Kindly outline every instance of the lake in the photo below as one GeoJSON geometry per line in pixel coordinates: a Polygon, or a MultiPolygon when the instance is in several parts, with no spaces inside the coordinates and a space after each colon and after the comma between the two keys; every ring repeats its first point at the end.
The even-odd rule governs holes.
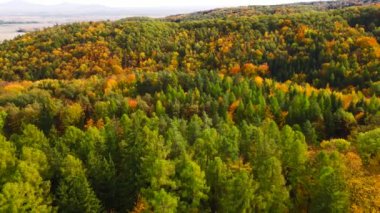
{"type": "Polygon", "coordinates": [[[28,31],[40,30],[47,27],[51,27],[58,24],[64,24],[76,22],[89,21],[114,20],[125,18],[125,16],[87,16],[69,17],[65,17],[59,16],[61,17],[43,16],[40,17],[36,16],[0,16],[0,20],[6,23],[0,23],[0,42],[6,40],[12,39],[20,35],[22,35],[25,33],[17,32],[20,29],[28,31]]]}

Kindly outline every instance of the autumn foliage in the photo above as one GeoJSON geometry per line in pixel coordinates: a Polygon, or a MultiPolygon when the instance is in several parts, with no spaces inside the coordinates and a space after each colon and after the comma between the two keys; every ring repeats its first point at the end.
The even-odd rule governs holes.
{"type": "Polygon", "coordinates": [[[144,18],[128,18],[115,21],[84,22],[58,26],[26,34],[0,44],[0,212],[231,212],[380,212],[380,83],[379,6],[346,7],[340,2],[332,2],[282,6],[226,8],[158,19],[144,18]]]}

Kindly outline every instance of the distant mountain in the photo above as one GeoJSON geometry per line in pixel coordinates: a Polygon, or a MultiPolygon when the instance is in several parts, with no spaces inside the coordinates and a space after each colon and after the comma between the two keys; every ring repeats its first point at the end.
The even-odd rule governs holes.
{"type": "Polygon", "coordinates": [[[11,15],[21,15],[26,16],[33,15],[42,15],[40,16],[49,15],[67,15],[72,14],[79,15],[83,14],[90,15],[95,13],[104,12],[108,13],[112,11],[107,8],[100,6],[85,6],[73,4],[46,5],[42,5],[30,3],[22,0],[16,0],[6,3],[0,4],[0,14],[4,16],[11,15]]]}
{"type": "MultiPolygon", "coordinates": [[[[380,0],[349,0],[327,1],[320,1],[304,3],[298,3],[285,5],[267,6],[249,6],[233,8],[224,8],[205,11],[212,8],[207,8],[198,6],[192,7],[148,7],[140,8],[122,7],[120,8],[108,7],[101,5],[90,5],[67,3],[52,5],[44,5],[32,3],[24,0],[14,0],[12,1],[0,4],[0,16],[104,16],[120,16],[129,17],[138,16],[163,17],[175,14],[186,14],[185,17],[192,17],[200,15],[206,15],[213,16],[228,13],[236,13],[237,10],[243,10],[248,11],[249,14],[253,15],[257,13],[268,12],[268,8],[272,9],[276,9],[280,7],[309,5],[317,9],[331,9],[355,5],[360,5],[371,4],[380,2],[380,0]],[[252,11],[253,8],[255,12],[252,11]]],[[[175,15],[170,17],[173,19],[184,16],[175,15]]]]}
{"type": "Polygon", "coordinates": [[[193,12],[202,9],[198,7],[188,8],[176,8],[172,7],[160,8],[118,8],[108,7],[100,5],[90,5],[78,4],[66,3],[54,5],[43,5],[31,3],[23,0],[13,0],[13,1],[0,4],[0,16],[140,16],[161,17],[173,14],[182,13],[193,12]]]}

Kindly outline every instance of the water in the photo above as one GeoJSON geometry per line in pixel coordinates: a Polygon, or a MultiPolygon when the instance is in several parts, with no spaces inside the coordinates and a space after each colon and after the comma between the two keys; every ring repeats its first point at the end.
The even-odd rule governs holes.
{"type": "Polygon", "coordinates": [[[53,26],[55,24],[51,24],[45,23],[46,24],[40,23],[38,23],[34,24],[6,24],[0,25],[0,41],[12,39],[20,35],[26,34],[22,32],[16,32],[20,29],[24,29],[30,31],[31,31],[35,29],[41,29],[45,27],[53,26]]]}
{"type": "Polygon", "coordinates": [[[21,32],[16,32],[21,29],[28,31],[40,30],[47,27],[51,27],[58,24],[64,24],[76,22],[87,21],[113,20],[125,18],[121,16],[89,16],[67,17],[52,17],[54,16],[43,17],[31,16],[33,17],[25,16],[0,16],[0,21],[11,22],[16,22],[18,23],[6,24],[0,24],[0,42],[6,40],[12,39],[20,35],[26,34],[21,32]]]}

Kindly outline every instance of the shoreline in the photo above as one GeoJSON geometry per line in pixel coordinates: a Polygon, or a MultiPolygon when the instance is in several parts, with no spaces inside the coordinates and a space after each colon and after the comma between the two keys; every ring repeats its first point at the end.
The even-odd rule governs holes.
{"type": "Polygon", "coordinates": [[[48,16],[50,17],[42,16],[0,16],[0,22],[3,21],[3,24],[0,23],[0,43],[6,40],[10,40],[20,35],[24,35],[26,33],[31,32],[53,26],[57,25],[68,24],[77,22],[90,21],[117,20],[127,17],[125,16],[76,16],[72,17],[66,16],[48,16]]]}

